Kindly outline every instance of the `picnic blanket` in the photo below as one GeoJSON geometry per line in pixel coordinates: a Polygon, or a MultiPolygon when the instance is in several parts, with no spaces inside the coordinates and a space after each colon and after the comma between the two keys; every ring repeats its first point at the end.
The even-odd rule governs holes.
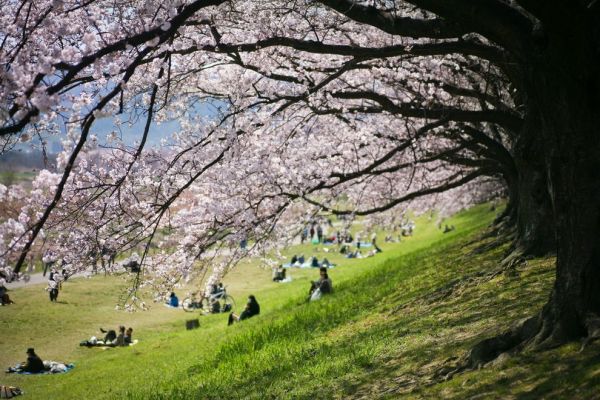
{"type": "Polygon", "coordinates": [[[43,360],[45,370],[38,373],[33,373],[20,370],[22,369],[20,363],[13,367],[9,367],[6,371],[8,373],[13,373],[25,375],[33,375],[50,374],[65,373],[74,368],[74,364],[70,363],[66,363],[51,361],[43,360]]]}
{"type": "Polygon", "coordinates": [[[93,348],[100,348],[105,350],[111,348],[123,347],[127,347],[135,345],[138,343],[138,339],[133,340],[131,343],[126,345],[120,346],[115,345],[111,343],[107,343],[105,344],[102,340],[98,340],[94,337],[92,337],[91,340],[80,342],[80,346],[84,347],[93,348]]]}
{"type": "Polygon", "coordinates": [[[94,347],[99,347],[103,350],[112,349],[110,348],[128,347],[133,346],[137,344],[139,340],[135,339],[129,344],[125,346],[106,345],[101,345],[91,346],[94,347]]]}
{"type": "MultiPolygon", "coordinates": [[[[316,267],[312,267],[312,266],[311,262],[306,262],[302,264],[297,263],[293,264],[289,263],[282,264],[283,269],[284,268],[318,268],[316,267]]],[[[336,264],[330,263],[327,268],[333,268],[337,265],[336,264]]],[[[322,263],[319,263],[319,266],[322,266],[322,263]]]]}

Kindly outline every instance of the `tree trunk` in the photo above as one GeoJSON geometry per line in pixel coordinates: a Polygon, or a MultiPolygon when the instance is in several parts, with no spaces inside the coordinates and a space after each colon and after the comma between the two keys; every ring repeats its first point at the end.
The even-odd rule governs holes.
{"type": "Polygon", "coordinates": [[[582,337],[600,337],[600,62],[600,36],[596,22],[600,19],[584,8],[571,4],[550,1],[542,7],[546,15],[538,15],[544,27],[544,37],[539,40],[537,52],[532,54],[526,67],[527,121],[522,140],[529,144],[523,149],[538,150],[517,152],[521,157],[516,161],[520,172],[519,185],[518,223],[522,240],[533,243],[549,234],[545,229],[539,233],[540,222],[547,219],[556,239],[556,279],[548,301],[540,313],[501,335],[482,341],[472,349],[463,368],[478,366],[491,360],[501,353],[533,343],[538,346],[551,346],[582,337]],[[552,208],[549,216],[546,207],[536,208],[548,201],[552,208]],[[546,198],[539,190],[544,181],[546,186],[546,198]]]}
{"type": "Polygon", "coordinates": [[[542,19],[546,32],[545,40],[539,54],[532,57],[529,83],[530,87],[530,108],[538,114],[541,129],[538,138],[544,150],[545,168],[556,230],[557,248],[556,280],[549,302],[544,308],[540,320],[541,326],[536,338],[537,342],[561,342],[586,335],[590,329],[588,323],[596,315],[600,315],[600,93],[599,49],[594,38],[594,21],[585,10],[564,4],[547,5],[548,10],[542,19]]]}
{"type": "Polygon", "coordinates": [[[508,191],[508,201],[505,211],[496,219],[495,224],[499,231],[511,231],[514,236],[512,245],[508,250],[505,262],[518,257],[541,256],[556,251],[556,244],[551,202],[548,190],[542,154],[536,154],[530,150],[524,150],[530,147],[516,146],[513,150],[515,167],[513,171],[509,171],[503,175],[508,191]]]}
{"type": "Polygon", "coordinates": [[[547,180],[544,172],[543,163],[535,156],[526,153],[515,156],[518,172],[516,218],[516,238],[512,250],[524,256],[541,256],[556,250],[555,230],[553,220],[551,200],[547,188],[547,180]]]}

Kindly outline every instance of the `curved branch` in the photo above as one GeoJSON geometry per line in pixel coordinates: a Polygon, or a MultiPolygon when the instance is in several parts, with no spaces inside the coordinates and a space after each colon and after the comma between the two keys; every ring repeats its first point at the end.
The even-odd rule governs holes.
{"type": "MultiPolygon", "coordinates": [[[[423,118],[428,119],[440,119],[444,118],[451,121],[466,122],[488,122],[498,124],[515,131],[519,130],[523,122],[521,118],[511,113],[497,110],[465,110],[457,108],[440,106],[431,108],[415,107],[409,104],[396,105],[389,97],[372,91],[348,91],[346,92],[337,92],[331,93],[332,97],[343,99],[362,100],[370,100],[379,104],[381,111],[385,111],[395,114],[400,114],[407,117],[423,118]]],[[[356,110],[360,112],[360,107],[356,110]]]]}

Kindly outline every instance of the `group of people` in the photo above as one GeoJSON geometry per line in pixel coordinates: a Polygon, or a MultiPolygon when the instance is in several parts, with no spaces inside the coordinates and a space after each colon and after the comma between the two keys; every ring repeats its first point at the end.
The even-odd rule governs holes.
{"type": "Polygon", "coordinates": [[[118,329],[119,333],[114,330],[105,330],[102,328],[100,328],[101,333],[105,334],[103,339],[99,339],[95,336],[92,336],[90,339],[80,342],[80,346],[92,347],[97,346],[113,347],[124,346],[130,346],[133,342],[133,329],[130,327],[126,329],[122,324],[118,329]]]}
{"type": "MultiPolygon", "coordinates": [[[[311,256],[309,263],[310,267],[314,268],[325,267],[330,267],[334,265],[326,258],[321,261],[315,256],[311,256]]],[[[288,265],[292,267],[300,267],[304,265],[306,260],[304,255],[296,256],[298,255],[293,255],[288,265]]],[[[284,267],[280,265],[280,269],[284,267]]]]}
{"type": "Polygon", "coordinates": [[[347,258],[360,258],[371,257],[377,254],[382,252],[382,249],[378,246],[377,241],[377,236],[375,232],[371,236],[371,242],[361,242],[361,238],[360,235],[357,235],[356,244],[356,249],[354,250],[351,249],[350,245],[346,244],[341,244],[339,252],[347,258]],[[360,249],[362,248],[368,247],[373,247],[364,256],[360,249]]]}
{"type": "MultiPolygon", "coordinates": [[[[327,295],[333,293],[333,286],[331,278],[329,276],[327,267],[321,266],[319,270],[320,275],[319,279],[315,281],[311,281],[311,285],[309,290],[308,299],[310,301],[314,301],[320,299],[323,295],[327,295]]],[[[233,323],[245,320],[260,314],[260,307],[254,295],[249,295],[246,305],[242,313],[238,315],[232,312],[229,316],[228,325],[232,325],[233,323]]]]}

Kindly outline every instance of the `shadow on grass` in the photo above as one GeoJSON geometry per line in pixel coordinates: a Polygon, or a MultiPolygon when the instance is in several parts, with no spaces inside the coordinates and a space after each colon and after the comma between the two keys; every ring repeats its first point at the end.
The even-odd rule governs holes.
{"type": "MultiPolygon", "coordinates": [[[[491,392],[496,396],[505,393],[517,393],[521,396],[545,394],[557,390],[556,381],[550,378],[531,376],[529,385],[507,388],[512,379],[489,370],[469,372],[449,382],[441,383],[432,378],[435,370],[447,360],[461,355],[479,341],[504,331],[512,323],[537,311],[546,299],[551,282],[552,270],[551,263],[530,263],[521,270],[523,278],[511,278],[500,275],[492,279],[479,281],[473,278],[475,273],[495,271],[505,247],[497,246],[483,254],[473,255],[472,250],[482,241],[469,241],[469,231],[465,233],[398,259],[386,261],[358,278],[339,284],[334,294],[314,303],[299,303],[299,298],[291,299],[282,312],[272,314],[259,322],[251,320],[234,327],[240,331],[220,346],[211,357],[187,369],[187,381],[171,383],[165,387],[166,392],[149,397],[169,399],[200,398],[313,398],[351,397],[370,398],[395,397],[411,393],[429,397],[466,397],[491,392]],[[428,296],[453,280],[457,281],[448,295],[428,300],[428,296]],[[478,382],[469,386],[456,386],[469,380],[478,382]]],[[[527,370],[515,372],[515,379],[523,381],[529,376],[527,370]]],[[[529,361],[523,357],[523,364],[528,365],[529,361]]]]}

